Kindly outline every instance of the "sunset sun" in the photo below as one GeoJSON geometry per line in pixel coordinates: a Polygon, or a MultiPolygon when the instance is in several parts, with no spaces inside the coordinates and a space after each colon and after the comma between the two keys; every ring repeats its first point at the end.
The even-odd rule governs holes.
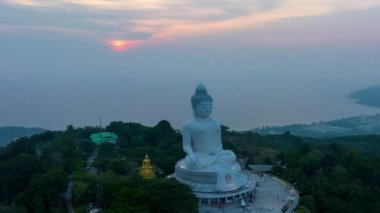
{"type": "Polygon", "coordinates": [[[110,46],[112,50],[117,51],[115,52],[120,52],[129,50],[139,45],[141,45],[142,42],[138,40],[127,40],[115,39],[113,40],[108,40],[107,42],[108,46],[110,46]]]}

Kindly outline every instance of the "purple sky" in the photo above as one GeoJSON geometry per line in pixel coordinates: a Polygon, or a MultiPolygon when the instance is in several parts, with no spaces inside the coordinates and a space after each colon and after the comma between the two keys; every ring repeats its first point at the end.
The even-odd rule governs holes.
{"type": "Polygon", "coordinates": [[[366,113],[374,113],[380,110],[354,104],[345,97],[352,91],[380,83],[380,2],[376,0],[349,1],[297,0],[202,1],[198,0],[127,0],[123,1],[89,0],[84,1],[62,0],[51,1],[37,0],[6,0],[0,2],[0,125],[37,126],[52,129],[61,129],[70,124],[77,126],[96,125],[101,117],[105,124],[114,120],[133,121],[152,126],[163,118],[169,120],[175,128],[180,128],[181,123],[191,116],[190,97],[199,82],[204,82],[215,101],[214,116],[233,129],[245,129],[245,117],[249,128],[267,125],[319,121],[366,113]]]}

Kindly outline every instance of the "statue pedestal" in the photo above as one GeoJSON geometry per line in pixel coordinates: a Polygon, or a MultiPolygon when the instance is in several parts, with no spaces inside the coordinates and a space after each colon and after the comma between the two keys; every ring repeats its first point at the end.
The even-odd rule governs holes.
{"type": "Polygon", "coordinates": [[[183,158],[182,160],[178,161],[175,167],[175,174],[173,175],[177,180],[190,186],[194,193],[199,199],[199,204],[208,204],[227,203],[237,201],[235,200],[247,199],[253,195],[255,187],[255,181],[243,172],[238,162],[228,165],[214,165],[198,170],[194,170],[188,169],[183,158]]]}

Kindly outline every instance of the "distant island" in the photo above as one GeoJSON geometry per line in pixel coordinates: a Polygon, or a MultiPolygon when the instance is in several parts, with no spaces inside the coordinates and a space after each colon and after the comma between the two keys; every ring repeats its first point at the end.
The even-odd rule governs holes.
{"type": "Polygon", "coordinates": [[[40,128],[36,128],[16,127],[0,127],[0,147],[4,147],[13,140],[21,137],[30,136],[34,134],[45,132],[47,130],[40,128]]]}
{"type": "Polygon", "coordinates": [[[252,130],[262,134],[267,135],[282,134],[285,132],[289,132],[292,134],[301,136],[305,137],[324,138],[339,137],[343,136],[362,135],[380,134],[380,114],[376,114],[374,115],[364,115],[340,119],[329,121],[316,122],[309,124],[297,124],[281,126],[267,127],[258,128],[252,130]]]}
{"type": "Polygon", "coordinates": [[[359,104],[380,108],[380,85],[376,85],[360,90],[356,91],[350,94],[348,97],[355,100],[359,104]]]}

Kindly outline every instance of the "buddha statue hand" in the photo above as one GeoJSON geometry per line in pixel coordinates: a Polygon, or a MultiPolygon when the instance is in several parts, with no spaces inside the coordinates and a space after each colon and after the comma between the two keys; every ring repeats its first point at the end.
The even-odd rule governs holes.
{"type": "Polygon", "coordinates": [[[189,159],[188,157],[189,161],[189,163],[191,166],[195,166],[197,163],[197,158],[195,154],[193,153],[192,153],[188,155],[189,159]]]}
{"type": "Polygon", "coordinates": [[[195,162],[197,161],[197,158],[195,154],[193,153],[191,153],[190,155],[189,153],[189,157],[190,161],[195,162]]]}
{"type": "Polygon", "coordinates": [[[190,169],[201,169],[209,166],[212,165],[215,160],[215,155],[205,154],[201,154],[191,153],[193,154],[188,154],[186,157],[186,163],[190,169]]]}

